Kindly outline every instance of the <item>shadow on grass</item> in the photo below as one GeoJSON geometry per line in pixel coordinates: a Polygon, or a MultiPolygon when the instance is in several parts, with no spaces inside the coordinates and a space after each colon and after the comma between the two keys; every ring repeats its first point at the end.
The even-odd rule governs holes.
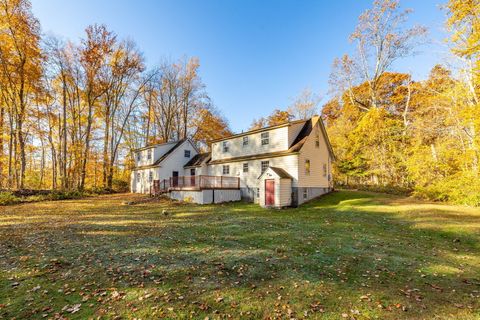
{"type": "MultiPolygon", "coordinates": [[[[354,316],[393,318],[416,318],[451,315],[455,317],[475,317],[474,308],[479,308],[478,291],[480,223],[474,214],[459,215],[438,206],[428,209],[400,204],[397,197],[386,197],[364,192],[337,192],[296,209],[282,210],[266,210],[252,204],[239,203],[216,206],[175,205],[167,202],[134,206],[118,206],[118,200],[105,203],[77,203],[64,214],[44,207],[41,216],[30,212],[4,217],[0,224],[2,258],[0,262],[0,298],[9,297],[10,304],[0,311],[4,317],[40,315],[44,302],[25,304],[25,298],[33,294],[29,290],[40,282],[53,293],[66,286],[80,288],[89,298],[83,302],[93,305],[78,312],[78,317],[96,315],[153,316],[152,311],[168,317],[201,316],[213,314],[249,317],[322,315],[337,318],[343,313],[354,316]],[[442,228],[446,221],[450,223],[462,223],[472,231],[462,232],[442,228]],[[172,216],[165,216],[161,213],[166,207],[172,216]],[[99,292],[106,292],[101,300],[95,295],[99,292]],[[114,292],[123,292],[120,301],[114,292]],[[12,287],[12,282],[19,282],[18,286],[12,287]],[[152,295],[143,299],[145,292],[152,295]]],[[[58,311],[67,303],[82,302],[86,295],[80,296],[77,290],[69,296],[46,293],[58,311]]]]}

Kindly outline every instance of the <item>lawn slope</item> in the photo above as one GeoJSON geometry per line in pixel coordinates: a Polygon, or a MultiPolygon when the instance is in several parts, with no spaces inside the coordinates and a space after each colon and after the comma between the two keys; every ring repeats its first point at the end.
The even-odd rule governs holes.
{"type": "Polygon", "coordinates": [[[343,191],[334,193],[296,209],[278,210],[261,209],[256,205],[243,203],[209,206],[173,203],[167,200],[130,206],[121,203],[137,199],[136,195],[111,195],[79,200],[35,203],[0,208],[0,318],[86,318],[90,317],[153,318],[282,318],[429,319],[480,319],[480,213],[478,209],[423,203],[406,198],[362,192],[343,191]],[[170,213],[167,217],[161,213],[165,208],[170,213]]]}

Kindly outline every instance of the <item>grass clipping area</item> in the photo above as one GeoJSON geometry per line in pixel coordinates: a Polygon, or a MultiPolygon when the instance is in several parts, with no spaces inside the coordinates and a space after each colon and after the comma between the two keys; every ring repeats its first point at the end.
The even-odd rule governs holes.
{"type": "Polygon", "coordinates": [[[0,318],[135,318],[139,319],[168,318],[220,319],[225,318],[420,319],[480,319],[480,213],[478,209],[425,203],[401,197],[362,192],[342,191],[327,196],[296,209],[280,210],[263,209],[256,205],[240,203],[210,206],[175,203],[165,200],[130,206],[121,203],[139,200],[137,195],[109,195],[77,200],[34,203],[0,208],[0,318]]]}

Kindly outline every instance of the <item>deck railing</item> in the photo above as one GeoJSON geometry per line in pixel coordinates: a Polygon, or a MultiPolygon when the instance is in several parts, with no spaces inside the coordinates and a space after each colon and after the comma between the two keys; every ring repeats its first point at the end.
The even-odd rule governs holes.
{"type": "Polygon", "coordinates": [[[171,190],[192,190],[215,189],[240,189],[240,178],[227,176],[217,176],[199,175],[197,176],[186,176],[170,177],[169,179],[159,180],[154,180],[151,189],[151,194],[155,195],[170,191],[171,190]]]}

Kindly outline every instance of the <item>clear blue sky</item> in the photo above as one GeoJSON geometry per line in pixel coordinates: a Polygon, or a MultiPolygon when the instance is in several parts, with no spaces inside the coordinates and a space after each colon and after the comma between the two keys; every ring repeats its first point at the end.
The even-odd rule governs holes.
{"type": "MultiPolygon", "coordinates": [[[[149,65],[157,64],[162,58],[175,59],[185,56],[198,56],[201,64],[200,74],[215,104],[229,121],[234,132],[247,129],[253,118],[267,115],[275,108],[286,108],[305,86],[325,96],[328,90],[328,80],[333,59],[351,51],[352,47],[348,39],[356,24],[358,16],[372,4],[370,0],[313,0],[309,1],[287,0],[203,0],[164,0],[160,1],[96,0],[68,1],[64,0],[32,0],[33,11],[41,23],[43,32],[55,34],[76,41],[82,36],[86,26],[93,23],[104,23],[121,37],[133,38],[144,53],[149,65]]],[[[431,44],[422,48],[419,55],[400,62],[394,67],[397,71],[411,71],[417,79],[425,78],[430,68],[441,60],[446,49],[441,44],[445,36],[442,32],[445,14],[439,7],[446,0],[402,0],[402,8],[412,8],[414,12],[409,22],[421,24],[429,28],[431,44]]]]}

